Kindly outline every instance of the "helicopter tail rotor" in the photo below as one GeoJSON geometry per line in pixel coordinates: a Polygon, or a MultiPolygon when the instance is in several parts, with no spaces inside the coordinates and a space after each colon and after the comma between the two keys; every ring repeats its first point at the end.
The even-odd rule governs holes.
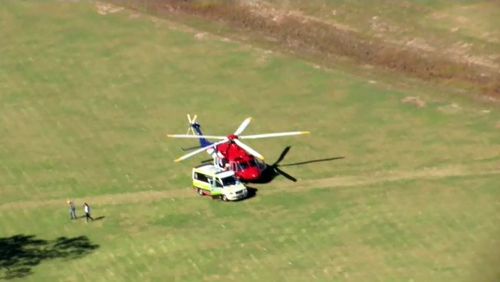
{"type": "Polygon", "coordinates": [[[191,114],[187,114],[187,117],[189,124],[186,135],[196,135],[193,129],[192,125],[195,124],[197,117],[197,115],[195,114],[192,119],[190,115],[191,114]]]}
{"type": "Polygon", "coordinates": [[[196,113],[193,117],[192,119],[190,115],[191,114],[187,114],[188,122],[189,120],[190,125],[195,123],[197,118],[197,117],[196,113]]]}

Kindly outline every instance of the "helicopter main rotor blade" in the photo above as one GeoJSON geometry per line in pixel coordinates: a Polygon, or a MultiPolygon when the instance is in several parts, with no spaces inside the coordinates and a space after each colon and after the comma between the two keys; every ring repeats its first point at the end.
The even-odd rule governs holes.
{"type": "Polygon", "coordinates": [[[294,182],[297,182],[297,179],[296,178],[292,176],[280,169],[276,167],[273,168],[281,175],[290,180],[294,182]]]}
{"type": "Polygon", "coordinates": [[[238,135],[237,136],[243,132],[249,124],[251,121],[251,117],[246,118],[243,122],[242,122],[238,128],[234,133],[234,135],[238,135]]]}
{"type": "Polygon", "coordinates": [[[287,146],[280,155],[278,159],[274,162],[272,166],[277,166],[285,157],[288,153],[291,147],[292,146],[287,146]]]}
{"type": "Polygon", "coordinates": [[[227,138],[225,137],[227,136],[222,136],[204,135],[198,135],[180,134],[168,134],[167,137],[176,138],[187,138],[196,139],[200,138],[211,139],[219,139],[219,140],[227,138]]]}
{"type": "Polygon", "coordinates": [[[247,145],[237,139],[235,139],[231,141],[233,141],[239,146],[246,151],[252,155],[262,160],[264,160],[264,157],[259,153],[247,145]]]}
{"type": "Polygon", "coordinates": [[[242,139],[251,139],[270,138],[275,137],[292,136],[297,135],[310,134],[310,132],[308,131],[296,131],[292,132],[286,132],[274,133],[262,134],[252,135],[240,136],[237,138],[242,139]]]}
{"type": "Polygon", "coordinates": [[[208,146],[204,147],[201,148],[184,155],[176,159],[175,162],[178,162],[184,160],[193,156],[197,154],[207,150],[215,147],[219,145],[228,141],[228,139],[224,139],[224,140],[219,141],[212,144],[208,146]]]}

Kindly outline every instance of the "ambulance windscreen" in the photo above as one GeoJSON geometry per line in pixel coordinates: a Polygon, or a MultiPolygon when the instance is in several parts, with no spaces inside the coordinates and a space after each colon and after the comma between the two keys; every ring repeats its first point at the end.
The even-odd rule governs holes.
{"type": "Polygon", "coordinates": [[[230,177],[226,177],[221,179],[223,183],[224,187],[225,186],[235,185],[236,183],[236,178],[233,176],[228,176],[230,177]]]}

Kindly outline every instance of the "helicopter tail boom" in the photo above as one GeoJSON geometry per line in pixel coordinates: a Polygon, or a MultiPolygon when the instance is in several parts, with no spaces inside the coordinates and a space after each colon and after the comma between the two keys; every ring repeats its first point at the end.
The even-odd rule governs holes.
{"type": "MultiPolygon", "coordinates": [[[[203,136],[203,134],[201,130],[201,125],[197,122],[196,121],[197,115],[194,115],[192,119],[189,113],[187,116],[190,126],[188,129],[188,133],[191,131],[193,135],[202,136],[203,136]]],[[[207,147],[213,144],[213,143],[208,141],[208,140],[203,137],[199,137],[200,147],[207,147]]]]}

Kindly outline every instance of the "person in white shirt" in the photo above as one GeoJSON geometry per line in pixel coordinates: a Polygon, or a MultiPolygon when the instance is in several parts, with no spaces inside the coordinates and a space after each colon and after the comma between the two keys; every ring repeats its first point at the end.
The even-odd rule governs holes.
{"type": "Polygon", "coordinates": [[[90,206],[86,203],[84,203],[84,209],[86,220],[87,223],[89,219],[94,220],[91,216],[91,210],[90,206]]]}

